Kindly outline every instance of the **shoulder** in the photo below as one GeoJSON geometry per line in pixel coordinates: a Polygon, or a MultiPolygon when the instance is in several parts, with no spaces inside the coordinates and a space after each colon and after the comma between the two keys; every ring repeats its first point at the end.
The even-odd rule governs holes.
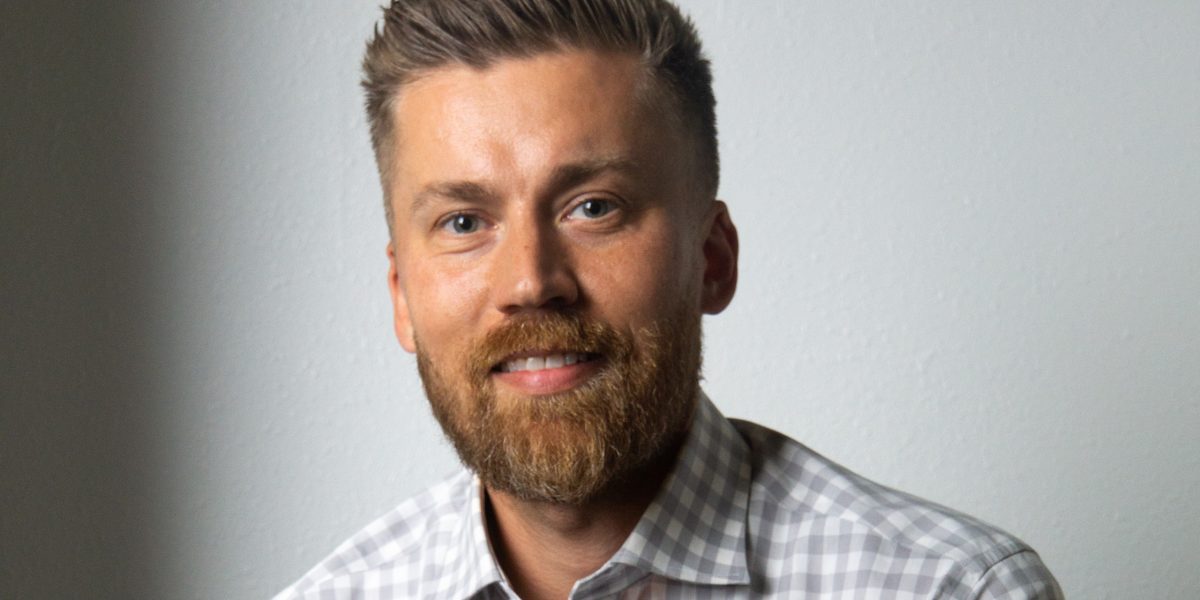
{"type": "Polygon", "coordinates": [[[426,576],[439,557],[451,552],[454,543],[467,525],[465,516],[470,514],[472,474],[463,471],[431,487],[422,493],[403,502],[350,537],[296,582],[275,596],[273,600],[285,600],[338,596],[339,592],[361,591],[362,587],[385,582],[391,588],[402,591],[419,585],[419,579],[426,576]]]}
{"type": "Polygon", "coordinates": [[[762,547],[775,556],[762,557],[766,566],[778,571],[796,567],[811,573],[812,565],[857,564],[860,580],[865,572],[877,581],[941,591],[938,597],[957,598],[1058,598],[1055,594],[1009,596],[983,593],[990,584],[992,591],[1027,583],[1029,588],[1058,588],[1051,576],[1029,545],[998,528],[966,514],[868,480],[826,458],[782,434],[756,424],[734,420],[734,424],[751,449],[751,526],[762,547]]]}

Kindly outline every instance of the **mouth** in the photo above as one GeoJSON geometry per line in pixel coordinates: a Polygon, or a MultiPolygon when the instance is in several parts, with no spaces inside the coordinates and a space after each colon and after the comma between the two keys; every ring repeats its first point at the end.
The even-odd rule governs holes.
{"type": "Polygon", "coordinates": [[[605,363],[604,355],[597,353],[549,350],[531,350],[512,354],[493,366],[490,375],[501,388],[525,397],[543,397],[571,390],[583,384],[602,370],[605,363]]]}
{"type": "Polygon", "coordinates": [[[561,368],[600,360],[600,354],[581,352],[552,352],[530,351],[515,354],[498,363],[490,370],[494,373],[507,373],[534,372],[561,368]]]}

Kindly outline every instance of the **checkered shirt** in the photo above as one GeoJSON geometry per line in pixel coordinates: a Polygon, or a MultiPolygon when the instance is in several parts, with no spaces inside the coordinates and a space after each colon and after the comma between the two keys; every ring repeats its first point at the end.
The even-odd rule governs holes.
{"type": "MultiPolygon", "coordinates": [[[[571,599],[813,598],[832,599],[1062,599],[1058,584],[1034,551],[1018,539],[973,518],[868,481],[781,434],[751,423],[727,420],[702,394],[693,425],[674,471],[617,553],[599,570],[574,584],[571,599]]],[[[351,538],[274,600],[516,598],[491,553],[482,508],[482,491],[477,478],[466,471],[403,503],[351,538]]]]}

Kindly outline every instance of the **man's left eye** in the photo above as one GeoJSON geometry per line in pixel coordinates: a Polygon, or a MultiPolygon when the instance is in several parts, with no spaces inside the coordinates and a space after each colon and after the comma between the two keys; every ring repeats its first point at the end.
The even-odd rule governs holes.
{"type": "Polygon", "coordinates": [[[603,199],[590,199],[581,203],[573,209],[568,218],[596,219],[604,216],[615,209],[615,204],[611,201],[603,199]]]}

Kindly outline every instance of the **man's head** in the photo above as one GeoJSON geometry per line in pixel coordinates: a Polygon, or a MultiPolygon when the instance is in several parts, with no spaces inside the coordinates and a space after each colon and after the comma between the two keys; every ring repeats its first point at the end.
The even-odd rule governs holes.
{"type": "MultiPolygon", "coordinates": [[[[618,46],[510,41],[511,19],[543,17],[598,31],[663,22],[679,15],[661,2],[622,0],[582,2],[444,0],[394,7],[388,26],[418,37],[407,53],[424,57],[430,38],[465,54],[477,39],[507,40],[498,56],[440,62],[411,74],[387,96],[373,99],[389,124],[375,136],[391,210],[390,283],[397,337],[406,349],[414,352],[434,412],[464,461],[493,489],[528,499],[576,503],[598,496],[674,449],[686,431],[698,388],[701,314],[719,312],[730,302],[736,282],[737,239],[723,202],[713,200],[715,154],[706,162],[690,117],[673,118],[680,109],[642,53],[618,46]],[[643,20],[609,23],[619,7],[642,14],[643,20]]],[[[371,44],[369,56],[409,43],[403,37],[371,44]]],[[[704,64],[693,36],[693,64],[704,64]]],[[[599,41],[616,35],[593,33],[599,41]]]]}

